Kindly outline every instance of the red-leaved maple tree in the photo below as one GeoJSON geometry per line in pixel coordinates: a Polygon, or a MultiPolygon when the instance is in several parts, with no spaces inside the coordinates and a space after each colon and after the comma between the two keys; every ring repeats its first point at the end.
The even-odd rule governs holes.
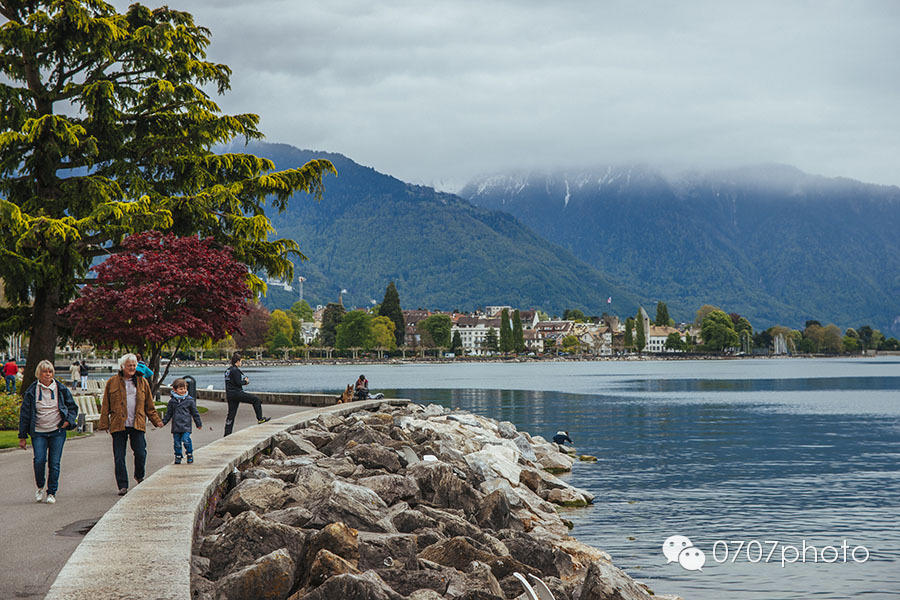
{"type": "Polygon", "coordinates": [[[159,367],[162,348],[169,342],[177,340],[176,353],[186,339],[208,338],[218,341],[233,332],[240,332],[240,321],[248,311],[248,301],[252,295],[247,283],[247,267],[234,259],[230,248],[219,244],[210,238],[183,237],[151,231],[124,238],[122,249],[94,268],[97,277],[81,289],[81,296],[59,313],[72,326],[74,338],[89,340],[101,346],[108,346],[115,342],[143,353],[154,373],[151,385],[154,393],[168,372],[168,366],[161,378],[159,367]]]}

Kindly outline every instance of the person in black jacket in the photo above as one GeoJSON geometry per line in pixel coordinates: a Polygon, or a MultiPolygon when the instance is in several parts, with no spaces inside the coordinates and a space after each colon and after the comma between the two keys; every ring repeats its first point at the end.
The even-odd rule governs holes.
{"type": "Polygon", "coordinates": [[[192,442],[190,435],[192,430],[192,419],[198,428],[202,428],[202,423],[194,398],[188,395],[188,387],[185,379],[179,378],[172,383],[171,396],[163,421],[164,425],[171,421],[175,457],[174,464],[180,464],[182,460],[182,445],[184,449],[188,464],[193,463],[192,442]]]}
{"type": "Polygon", "coordinates": [[[224,435],[228,437],[232,432],[237,411],[240,402],[247,402],[252,403],[258,423],[265,423],[272,417],[263,417],[261,402],[258,397],[243,391],[243,386],[249,384],[249,379],[241,372],[242,356],[238,351],[231,356],[231,366],[225,371],[225,383],[226,399],[228,406],[228,412],[226,418],[224,435]]]}
{"type": "Polygon", "coordinates": [[[54,366],[49,360],[41,360],[37,366],[35,374],[37,378],[24,393],[20,413],[18,433],[19,447],[25,451],[27,443],[27,436],[31,437],[34,456],[33,464],[36,487],[35,502],[55,503],[59,480],[61,456],[66,438],[66,430],[75,429],[78,409],[71,393],[62,382],[54,379],[54,366]],[[47,483],[46,498],[43,498],[45,479],[47,483]],[[49,463],[48,473],[44,472],[49,463]]]}

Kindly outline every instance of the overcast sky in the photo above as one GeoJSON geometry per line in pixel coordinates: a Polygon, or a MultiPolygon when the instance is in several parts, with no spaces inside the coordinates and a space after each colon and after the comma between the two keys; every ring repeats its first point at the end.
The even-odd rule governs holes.
{"type": "Polygon", "coordinates": [[[900,185],[900,1],[725,2],[475,1],[423,1],[169,0],[168,5],[194,13],[197,22],[213,30],[209,58],[233,68],[232,91],[218,100],[225,112],[257,112],[268,141],[336,152],[400,178],[453,191],[474,175],[517,167],[643,162],[660,166],[701,167],[770,162],[789,163],[809,172],[900,185]]]}

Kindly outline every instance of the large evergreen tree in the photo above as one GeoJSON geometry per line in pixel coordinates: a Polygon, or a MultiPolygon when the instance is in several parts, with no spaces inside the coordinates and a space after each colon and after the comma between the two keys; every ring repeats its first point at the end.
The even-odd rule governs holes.
{"type": "Polygon", "coordinates": [[[341,322],[346,312],[345,308],[340,303],[329,303],[326,307],[323,313],[320,335],[321,342],[324,347],[335,347],[337,327],[341,322]]]}
{"type": "Polygon", "coordinates": [[[499,342],[499,348],[501,352],[506,353],[513,351],[515,347],[510,322],[509,312],[508,309],[504,308],[501,313],[500,333],[499,342]]]}
{"type": "Polygon", "coordinates": [[[634,346],[638,353],[642,352],[646,344],[647,335],[641,310],[639,310],[637,315],[635,318],[635,327],[634,346]]]}
{"type": "Polygon", "coordinates": [[[483,349],[494,352],[498,351],[499,346],[498,341],[497,332],[492,326],[487,332],[483,344],[483,349]]]}
{"type": "Polygon", "coordinates": [[[670,319],[668,311],[667,306],[664,302],[659,301],[657,304],[656,315],[654,322],[655,325],[660,326],[668,326],[670,319]]]}
{"type": "MultiPolygon", "coordinates": [[[[0,14],[7,20],[0,28],[0,215],[0,274],[10,306],[0,316],[0,333],[28,330],[30,341],[24,382],[30,383],[38,360],[53,359],[59,330],[58,311],[74,297],[94,258],[116,251],[125,235],[157,228],[183,236],[200,234],[231,246],[236,260],[279,277],[293,276],[289,253],[300,253],[295,240],[268,239],[273,230],[263,210],[267,199],[280,211],[296,190],[321,195],[323,174],[334,169],[328,161],[312,161],[300,168],[273,173],[274,163],[243,153],[213,155],[212,148],[236,138],[260,138],[257,114],[223,115],[204,89],[228,90],[231,71],[227,66],[205,60],[210,31],[195,24],[192,15],[164,7],[153,10],[136,3],[123,14],[101,0],[33,1],[0,0],[0,14]]],[[[247,275],[254,290],[264,290],[264,283],[254,275],[247,275]]]]}
{"type": "Polygon", "coordinates": [[[513,314],[512,337],[514,349],[517,353],[521,353],[525,351],[524,333],[521,318],[520,312],[517,308],[513,314]]]}
{"type": "Polygon", "coordinates": [[[399,299],[399,295],[393,280],[388,285],[385,292],[384,297],[379,309],[379,316],[385,316],[391,319],[395,326],[394,333],[397,346],[402,346],[405,338],[405,323],[399,299]]]}
{"type": "Polygon", "coordinates": [[[633,349],[634,343],[634,317],[628,317],[625,323],[624,343],[624,347],[627,351],[633,349]]]}

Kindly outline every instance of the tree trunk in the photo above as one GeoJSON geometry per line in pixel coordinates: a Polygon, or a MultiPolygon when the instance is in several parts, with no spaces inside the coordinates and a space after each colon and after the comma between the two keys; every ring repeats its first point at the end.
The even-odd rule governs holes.
{"type": "Polygon", "coordinates": [[[39,362],[44,359],[54,362],[58,328],[57,312],[60,308],[60,288],[58,283],[52,282],[36,290],[34,299],[31,330],[26,364],[23,376],[23,383],[19,391],[23,392],[35,379],[35,370],[39,362]]]}

